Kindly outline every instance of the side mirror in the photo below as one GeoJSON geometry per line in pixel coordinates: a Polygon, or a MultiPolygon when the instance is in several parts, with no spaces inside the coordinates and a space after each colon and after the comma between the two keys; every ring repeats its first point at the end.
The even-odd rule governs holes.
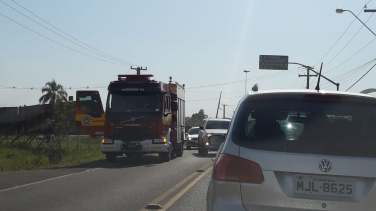
{"type": "Polygon", "coordinates": [[[204,130],[204,127],[202,126],[199,127],[200,130],[204,130]]]}
{"type": "Polygon", "coordinates": [[[178,105],[176,101],[172,101],[171,104],[171,109],[173,112],[178,110],[178,105]]]}

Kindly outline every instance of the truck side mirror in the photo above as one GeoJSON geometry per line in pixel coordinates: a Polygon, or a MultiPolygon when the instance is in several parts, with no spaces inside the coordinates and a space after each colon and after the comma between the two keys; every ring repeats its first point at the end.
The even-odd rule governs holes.
{"type": "Polygon", "coordinates": [[[173,101],[171,103],[171,109],[173,112],[178,110],[178,106],[177,102],[173,101]]]}

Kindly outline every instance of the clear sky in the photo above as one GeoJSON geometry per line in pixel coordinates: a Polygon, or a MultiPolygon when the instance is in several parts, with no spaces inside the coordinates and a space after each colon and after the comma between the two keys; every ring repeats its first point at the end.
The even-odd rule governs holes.
{"type": "MultiPolygon", "coordinates": [[[[220,91],[223,91],[223,103],[230,105],[226,110],[230,115],[244,93],[245,76],[244,70],[248,70],[248,89],[258,82],[260,89],[305,88],[305,78],[298,78],[298,73],[305,73],[295,65],[289,65],[289,71],[263,70],[258,69],[259,55],[289,55],[289,62],[298,62],[319,68],[319,62],[324,62],[323,74],[341,83],[340,90],[345,90],[373,65],[374,60],[362,69],[355,69],[375,58],[376,41],[372,42],[348,61],[343,63],[373,39],[374,35],[364,27],[357,33],[362,25],[356,19],[348,30],[327,55],[321,60],[355,18],[351,13],[336,14],[335,9],[339,7],[350,10],[358,14],[369,0],[282,0],[254,0],[220,1],[216,0],[194,1],[185,1],[101,0],[57,0],[53,1],[39,0],[0,0],[0,107],[38,104],[42,86],[53,78],[67,89],[69,95],[75,96],[75,91],[87,86],[91,89],[98,89],[103,99],[107,97],[106,86],[111,81],[116,80],[118,74],[132,73],[129,67],[92,52],[92,47],[106,54],[129,63],[148,67],[147,73],[155,75],[155,79],[167,82],[170,75],[175,81],[186,85],[186,117],[202,109],[210,116],[215,116],[220,91]],[[84,45],[53,28],[18,5],[24,7],[49,23],[90,47],[84,45]],[[6,5],[5,3],[63,36],[59,36],[32,21],[6,5]],[[43,37],[2,16],[3,15],[48,38],[43,37]],[[69,38],[87,49],[68,41],[62,37],[69,38]],[[221,85],[197,88],[197,87],[215,84],[221,85]],[[116,63],[109,63],[97,59],[116,63]]],[[[349,91],[357,92],[370,87],[375,88],[376,68],[349,91]]],[[[358,17],[364,21],[370,18],[366,24],[376,32],[376,17],[369,17],[373,14],[361,12],[358,17]]],[[[371,1],[367,8],[376,8],[376,1],[371,1]]],[[[321,86],[334,91],[334,86],[321,86]]],[[[311,88],[316,86],[312,83],[311,88]]]]}

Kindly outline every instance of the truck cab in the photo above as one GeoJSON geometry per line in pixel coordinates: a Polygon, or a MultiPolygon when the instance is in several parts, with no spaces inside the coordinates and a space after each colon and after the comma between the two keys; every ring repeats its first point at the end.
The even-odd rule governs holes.
{"type": "Polygon", "coordinates": [[[184,86],[171,82],[165,83],[149,79],[154,75],[118,75],[118,80],[114,81],[109,84],[105,111],[103,108],[98,91],[77,91],[76,112],[76,120],[81,127],[91,135],[98,136],[103,136],[101,150],[106,156],[107,161],[112,162],[116,161],[116,157],[124,154],[128,157],[133,157],[140,158],[141,155],[149,153],[158,153],[161,157],[163,161],[168,162],[173,155],[179,157],[183,155],[184,129],[184,86]]]}

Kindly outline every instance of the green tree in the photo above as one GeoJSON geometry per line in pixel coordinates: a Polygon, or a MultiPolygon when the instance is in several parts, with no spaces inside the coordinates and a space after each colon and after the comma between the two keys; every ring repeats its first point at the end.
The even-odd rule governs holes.
{"type": "Polygon", "coordinates": [[[200,123],[206,118],[208,117],[205,113],[203,109],[200,109],[198,113],[196,113],[192,114],[192,117],[190,117],[194,120],[198,121],[200,123]]]}
{"type": "Polygon", "coordinates": [[[46,83],[42,90],[43,95],[39,98],[39,103],[44,104],[48,103],[53,105],[57,102],[59,101],[63,102],[67,101],[67,92],[66,92],[61,84],[57,84],[54,78],[52,81],[46,83]]]}
{"type": "Polygon", "coordinates": [[[70,130],[71,123],[74,116],[74,109],[73,102],[67,102],[57,101],[55,104],[55,112],[54,119],[47,119],[47,123],[51,126],[54,132],[55,136],[58,135],[64,135],[69,134],[70,130]]]}

